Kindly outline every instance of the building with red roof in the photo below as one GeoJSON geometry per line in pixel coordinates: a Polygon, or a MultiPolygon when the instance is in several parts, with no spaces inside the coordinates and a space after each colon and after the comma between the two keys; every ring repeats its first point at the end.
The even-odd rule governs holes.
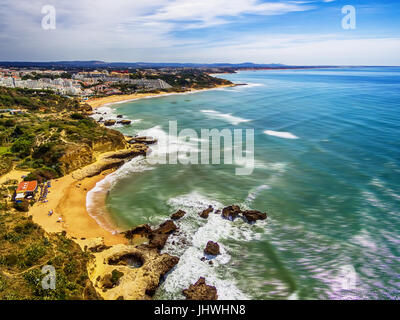
{"type": "Polygon", "coordinates": [[[37,191],[38,183],[37,181],[24,181],[20,183],[19,183],[16,193],[32,194],[36,192],[37,191]]]}

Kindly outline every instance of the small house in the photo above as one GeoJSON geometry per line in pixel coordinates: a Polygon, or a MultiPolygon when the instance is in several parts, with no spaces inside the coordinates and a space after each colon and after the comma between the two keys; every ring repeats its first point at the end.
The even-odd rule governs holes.
{"type": "Polygon", "coordinates": [[[38,188],[38,182],[36,181],[24,181],[20,182],[16,190],[15,201],[18,202],[22,201],[25,198],[30,196],[34,196],[38,188]]]}

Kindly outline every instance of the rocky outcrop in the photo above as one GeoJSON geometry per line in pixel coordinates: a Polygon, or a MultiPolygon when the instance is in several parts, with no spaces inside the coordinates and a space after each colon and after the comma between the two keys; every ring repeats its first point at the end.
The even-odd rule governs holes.
{"type": "Polygon", "coordinates": [[[131,240],[132,239],[136,236],[147,237],[152,233],[152,231],[151,227],[147,224],[143,224],[136,227],[123,233],[127,239],[131,240]]]}
{"type": "Polygon", "coordinates": [[[241,210],[239,206],[235,205],[230,206],[226,207],[222,210],[222,217],[227,219],[234,220],[241,214],[244,220],[248,222],[254,222],[258,220],[264,220],[267,218],[267,214],[256,210],[241,210]]]}
{"type": "Polygon", "coordinates": [[[204,248],[204,253],[210,255],[219,255],[220,253],[220,248],[218,243],[217,242],[209,241],[208,242],[205,249],[204,248]]]}
{"type": "Polygon", "coordinates": [[[203,213],[200,213],[200,217],[204,219],[207,219],[209,215],[214,209],[211,205],[206,209],[201,212],[203,213]]]}
{"type": "Polygon", "coordinates": [[[123,165],[127,161],[137,156],[141,155],[145,155],[148,150],[147,146],[143,144],[136,144],[127,149],[114,152],[116,153],[102,155],[100,159],[95,163],[94,163],[72,173],[75,179],[81,179],[94,176],[99,174],[104,171],[112,169],[118,168],[123,165]]]}
{"type": "Polygon", "coordinates": [[[171,215],[171,219],[174,220],[178,220],[183,217],[186,213],[186,212],[182,210],[178,210],[178,211],[171,215]]]}
{"type": "Polygon", "coordinates": [[[190,285],[189,288],[182,291],[185,296],[187,300],[216,300],[218,299],[217,290],[214,286],[210,286],[206,284],[205,279],[206,278],[201,277],[194,285],[190,285]]]}
{"type": "Polygon", "coordinates": [[[150,248],[155,248],[160,251],[164,248],[165,245],[167,240],[168,240],[169,234],[155,233],[153,233],[149,235],[148,240],[149,238],[149,243],[147,246],[150,248]]]}
{"type": "Polygon", "coordinates": [[[116,124],[116,120],[106,120],[105,122],[104,120],[104,125],[107,126],[112,126],[116,124]]]}
{"type": "Polygon", "coordinates": [[[129,125],[130,125],[132,121],[130,120],[120,120],[116,122],[118,123],[116,124],[129,125]]]}
{"type": "Polygon", "coordinates": [[[131,159],[137,156],[141,155],[145,156],[149,148],[146,145],[142,144],[135,144],[130,146],[130,149],[128,149],[117,151],[111,155],[105,157],[105,159],[131,159]]]}
{"type": "Polygon", "coordinates": [[[170,234],[178,229],[177,228],[177,227],[172,220],[167,220],[158,227],[153,233],[166,234],[170,234]]]}
{"type": "Polygon", "coordinates": [[[162,250],[170,234],[177,230],[177,227],[172,220],[168,220],[163,223],[156,229],[152,230],[150,226],[146,225],[142,225],[135,228],[131,230],[124,232],[125,237],[131,240],[136,236],[134,235],[140,235],[147,238],[148,242],[147,247],[156,249],[160,251],[162,250]]]}
{"type": "Polygon", "coordinates": [[[241,211],[240,207],[236,205],[231,205],[233,206],[230,206],[223,208],[222,212],[222,216],[227,219],[234,220],[236,219],[241,212],[241,211]]]}
{"type": "Polygon", "coordinates": [[[93,150],[89,146],[85,145],[74,145],[70,144],[67,148],[64,154],[60,157],[58,161],[61,171],[64,175],[87,165],[93,162],[94,158],[93,157],[93,150]]]}
{"type": "Polygon", "coordinates": [[[132,144],[133,143],[143,143],[147,145],[149,145],[157,143],[158,140],[151,137],[143,136],[145,137],[134,137],[130,139],[128,143],[132,144]]]}
{"type": "Polygon", "coordinates": [[[242,212],[243,216],[247,219],[248,222],[253,222],[259,220],[264,220],[267,218],[267,214],[256,210],[247,210],[242,212]]]}
{"type": "Polygon", "coordinates": [[[101,138],[96,139],[96,140],[91,143],[91,148],[96,152],[105,152],[117,150],[125,148],[126,144],[124,135],[120,132],[115,130],[109,129],[107,129],[107,135],[101,138]]]}
{"type": "Polygon", "coordinates": [[[156,249],[152,249],[146,246],[135,246],[119,244],[108,249],[98,253],[93,253],[94,257],[88,268],[89,276],[97,291],[104,299],[111,300],[121,299],[128,300],[137,300],[150,299],[155,292],[160,283],[160,279],[179,262],[179,258],[166,254],[160,254],[156,249]],[[139,265],[131,262],[140,260],[139,265]]]}

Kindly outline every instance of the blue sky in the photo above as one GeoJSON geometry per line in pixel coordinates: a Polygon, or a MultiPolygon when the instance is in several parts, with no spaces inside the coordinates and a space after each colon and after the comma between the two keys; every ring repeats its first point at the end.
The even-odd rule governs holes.
{"type": "Polygon", "coordinates": [[[45,0],[2,0],[0,4],[0,60],[27,61],[82,60],[168,62],[197,62],[201,63],[224,62],[238,63],[249,61],[257,63],[281,63],[295,65],[333,64],[338,65],[400,65],[400,1],[390,0],[304,0],[296,1],[268,0],[113,0],[71,0],[67,1],[45,0]],[[56,30],[44,30],[41,26],[43,5],[53,5],[56,10],[56,30]],[[345,4],[353,6],[356,11],[356,28],[352,30],[342,29],[342,8],[345,4]]]}

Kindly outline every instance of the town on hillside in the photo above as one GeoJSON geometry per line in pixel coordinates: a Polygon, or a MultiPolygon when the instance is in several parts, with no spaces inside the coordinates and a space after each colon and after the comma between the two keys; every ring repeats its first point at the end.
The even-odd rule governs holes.
{"type": "Polygon", "coordinates": [[[20,67],[0,67],[0,87],[29,89],[38,90],[51,90],[58,94],[68,96],[79,97],[84,100],[94,97],[123,94],[128,94],[152,92],[157,91],[170,91],[208,88],[223,84],[227,81],[210,76],[210,72],[226,72],[218,69],[178,68],[138,69],[112,69],[108,68],[88,69],[67,68],[61,69],[30,68],[20,67]]]}

